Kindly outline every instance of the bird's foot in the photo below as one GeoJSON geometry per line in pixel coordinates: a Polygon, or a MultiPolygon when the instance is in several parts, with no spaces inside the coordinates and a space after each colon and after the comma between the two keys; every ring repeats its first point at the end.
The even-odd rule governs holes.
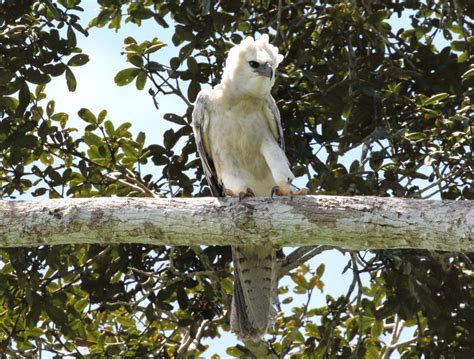
{"type": "Polygon", "coordinates": [[[248,187],[245,191],[241,191],[238,196],[239,198],[239,202],[243,201],[241,200],[248,197],[255,197],[255,195],[253,191],[249,188],[248,187]]]}
{"type": "Polygon", "coordinates": [[[282,187],[277,185],[273,187],[271,191],[271,197],[273,200],[274,195],[280,196],[284,196],[289,195],[291,191],[288,189],[286,190],[282,187]]]}
{"type": "Polygon", "coordinates": [[[301,188],[294,192],[290,190],[286,191],[282,190],[280,186],[274,186],[272,189],[271,193],[271,197],[272,199],[274,195],[280,196],[284,196],[289,195],[291,200],[295,196],[303,195],[307,195],[309,193],[309,189],[305,187],[301,188]]]}
{"type": "Polygon", "coordinates": [[[242,200],[243,199],[249,197],[255,197],[255,195],[251,188],[246,188],[246,190],[244,191],[240,191],[237,195],[234,191],[227,189],[225,189],[224,194],[229,197],[238,197],[239,199],[239,204],[242,200]]]}
{"type": "Polygon", "coordinates": [[[309,193],[309,189],[306,187],[301,187],[303,188],[296,190],[298,191],[292,192],[290,192],[292,196],[308,195],[307,194],[309,193]]]}

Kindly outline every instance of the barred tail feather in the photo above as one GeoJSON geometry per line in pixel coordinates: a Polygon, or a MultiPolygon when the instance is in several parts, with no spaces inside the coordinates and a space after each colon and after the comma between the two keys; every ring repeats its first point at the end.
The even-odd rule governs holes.
{"type": "Polygon", "coordinates": [[[273,306],[273,300],[276,293],[276,254],[274,249],[270,246],[233,246],[232,250],[234,265],[234,292],[232,300],[231,317],[230,323],[232,332],[236,333],[240,339],[257,341],[261,339],[273,321],[276,312],[273,306]]]}

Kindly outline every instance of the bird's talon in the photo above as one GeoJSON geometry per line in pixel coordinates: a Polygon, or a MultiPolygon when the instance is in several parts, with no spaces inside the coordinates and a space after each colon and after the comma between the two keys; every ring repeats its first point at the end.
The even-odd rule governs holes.
{"type": "Polygon", "coordinates": [[[279,195],[278,194],[280,189],[279,190],[279,186],[274,186],[275,187],[272,187],[271,194],[271,198],[272,200],[275,194],[279,195]]]}
{"type": "Polygon", "coordinates": [[[302,195],[307,195],[309,193],[309,189],[306,187],[304,187],[300,189],[293,194],[298,196],[302,195]]]}
{"type": "Polygon", "coordinates": [[[247,188],[245,192],[243,191],[239,192],[239,203],[241,203],[242,199],[243,199],[247,197],[255,197],[255,195],[253,191],[249,188],[247,188]]]}

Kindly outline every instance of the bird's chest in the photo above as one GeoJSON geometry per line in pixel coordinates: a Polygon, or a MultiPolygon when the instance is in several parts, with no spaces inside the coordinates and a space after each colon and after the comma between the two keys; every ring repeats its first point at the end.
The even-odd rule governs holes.
{"type": "Polygon", "coordinates": [[[255,155],[265,138],[269,135],[269,131],[262,105],[256,104],[241,103],[234,106],[220,109],[215,115],[213,119],[210,123],[210,131],[213,138],[213,142],[217,144],[219,149],[242,156],[249,154],[255,155]]]}

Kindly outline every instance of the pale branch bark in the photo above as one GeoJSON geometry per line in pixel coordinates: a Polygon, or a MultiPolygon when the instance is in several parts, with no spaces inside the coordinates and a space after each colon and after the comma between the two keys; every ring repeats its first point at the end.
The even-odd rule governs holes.
{"type": "Polygon", "coordinates": [[[11,247],[87,243],[139,243],[161,245],[200,245],[261,244],[265,243],[281,246],[327,245],[353,250],[409,248],[474,252],[474,201],[436,201],[372,197],[300,196],[293,199],[285,198],[248,198],[239,203],[235,198],[99,198],[10,201],[0,201],[0,247],[11,247]]]}

